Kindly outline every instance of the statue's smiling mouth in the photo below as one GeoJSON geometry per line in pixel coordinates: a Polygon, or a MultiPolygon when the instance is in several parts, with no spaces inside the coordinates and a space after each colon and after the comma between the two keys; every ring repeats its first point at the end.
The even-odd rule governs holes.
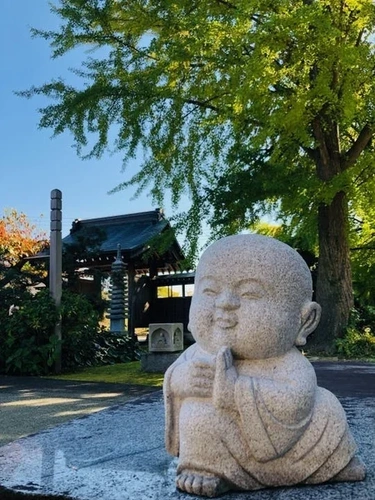
{"type": "Polygon", "coordinates": [[[238,321],[237,317],[233,315],[229,315],[231,316],[216,316],[214,319],[214,324],[222,328],[227,329],[235,327],[237,325],[238,321]]]}

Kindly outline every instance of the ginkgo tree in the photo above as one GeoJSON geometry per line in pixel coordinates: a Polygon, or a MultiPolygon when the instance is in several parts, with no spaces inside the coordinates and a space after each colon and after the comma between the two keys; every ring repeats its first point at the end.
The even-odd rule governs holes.
{"type": "Polygon", "coordinates": [[[195,242],[203,220],[212,226],[214,236],[248,229],[264,214],[271,213],[296,233],[307,233],[318,240],[319,260],[316,295],[324,310],[318,337],[323,342],[341,335],[346,325],[353,302],[348,236],[351,217],[362,197],[374,200],[374,149],[372,141],[375,123],[374,48],[375,6],[371,0],[61,0],[52,9],[62,23],[57,31],[33,31],[50,42],[53,57],[60,57],[71,50],[82,47],[89,49],[74,74],[82,81],[75,86],[59,78],[20,93],[25,96],[44,95],[52,100],[41,111],[40,127],[52,128],[55,134],[71,131],[79,154],[100,157],[107,148],[123,151],[125,166],[143,150],[143,163],[139,171],[117,187],[136,186],[136,193],[148,189],[159,204],[169,194],[176,206],[183,195],[190,196],[191,208],[175,220],[186,228],[189,242],[195,242]]]}

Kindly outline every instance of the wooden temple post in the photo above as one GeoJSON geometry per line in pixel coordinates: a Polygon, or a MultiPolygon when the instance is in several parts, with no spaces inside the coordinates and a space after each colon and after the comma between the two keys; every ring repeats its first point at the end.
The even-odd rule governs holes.
{"type": "MultiPolygon", "coordinates": [[[[61,233],[62,225],[62,192],[55,188],[51,193],[50,231],[50,256],[49,279],[49,283],[50,293],[55,302],[57,308],[59,309],[61,304],[62,286],[62,237],[61,233]]],[[[60,373],[62,368],[61,349],[61,343],[62,337],[60,311],[59,313],[59,317],[55,325],[54,331],[57,341],[57,348],[55,364],[55,372],[60,373]]]]}

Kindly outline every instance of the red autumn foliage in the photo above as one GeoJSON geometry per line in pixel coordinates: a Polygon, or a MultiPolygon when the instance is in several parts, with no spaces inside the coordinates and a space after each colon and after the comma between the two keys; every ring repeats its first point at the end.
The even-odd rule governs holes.
{"type": "Polygon", "coordinates": [[[0,221],[0,259],[10,265],[15,265],[26,257],[33,255],[43,249],[48,243],[45,233],[38,231],[35,225],[31,224],[25,214],[21,212],[19,214],[15,209],[5,211],[0,221]]]}

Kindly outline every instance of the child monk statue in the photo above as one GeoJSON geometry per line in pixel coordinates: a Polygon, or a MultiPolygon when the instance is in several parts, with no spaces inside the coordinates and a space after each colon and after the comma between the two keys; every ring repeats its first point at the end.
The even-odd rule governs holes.
{"type": "Polygon", "coordinates": [[[364,479],[365,467],[356,455],[356,445],[349,429],[343,407],[332,393],[318,386],[313,367],[296,347],[305,345],[307,336],[316,328],[320,318],[320,306],[312,300],[312,284],[310,271],[298,253],[288,246],[274,239],[258,235],[238,235],[224,238],[211,245],[204,253],[197,268],[194,294],[190,311],[189,328],[196,342],[185,351],[167,371],[164,384],[166,415],[166,446],[169,453],[179,457],[176,484],[178,489],[192,494],[213,497],[230,490],[254,490],[270,487],[320,483],[330,481],[358,481],[364,479]]]}

